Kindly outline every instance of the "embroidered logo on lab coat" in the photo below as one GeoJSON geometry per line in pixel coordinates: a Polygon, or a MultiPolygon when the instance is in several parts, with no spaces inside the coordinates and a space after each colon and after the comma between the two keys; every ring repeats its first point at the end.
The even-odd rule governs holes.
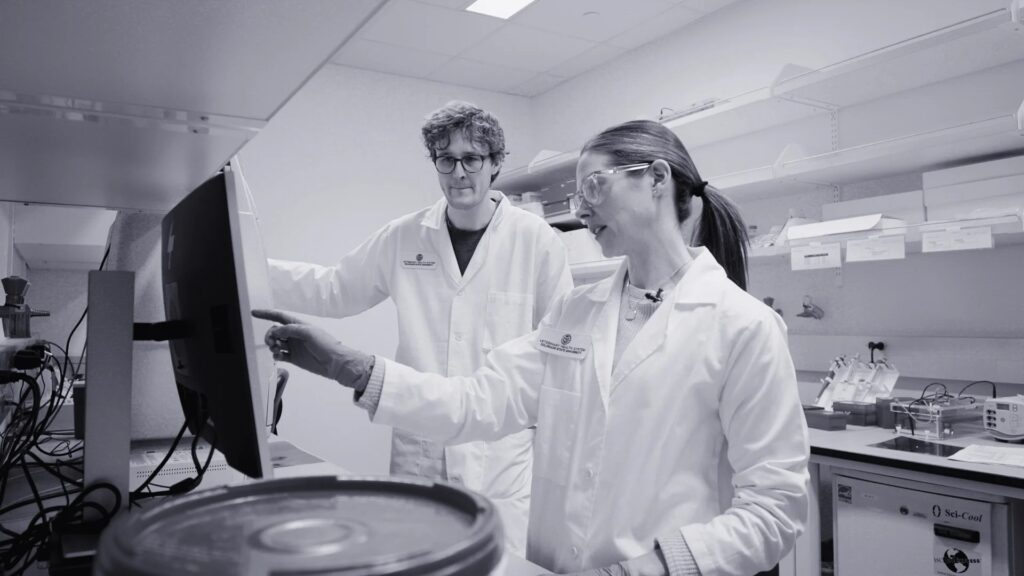
{"type": "Polygon", "coordinates": [[[567,333],[556,328],[549,327],[541,329],[535,346],[543,352],[568,358],[581,359],[586,357],[591,347],[591,340],[589,335],[567,333]]]}
{"type": "Polygon", "coordinates": [[[434,254],[424,253],[410,253],[412,254],[403,255],[401,259],[402,268],[421,269],[432,269],[437,267],[437,259],[434,254]]]}

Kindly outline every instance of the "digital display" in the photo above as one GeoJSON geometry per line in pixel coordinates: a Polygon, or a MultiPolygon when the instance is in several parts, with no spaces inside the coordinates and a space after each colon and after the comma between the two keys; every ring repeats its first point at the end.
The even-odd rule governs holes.
{"type": "Polygon", "coordinates": [[[1009,404],[1005,403],[997,403],[996,406],[997,410],[1009,410],[1009,404]]]}

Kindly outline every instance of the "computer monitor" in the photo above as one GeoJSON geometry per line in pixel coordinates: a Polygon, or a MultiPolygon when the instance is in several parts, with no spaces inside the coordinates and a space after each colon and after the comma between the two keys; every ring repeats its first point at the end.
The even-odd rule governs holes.
{"type": "MultiPolygon", "coordinates": [[[[243,231],[251,235],[255,230],[251,212],[242,209],[240,201],[249,204],[242,195],[237,174],[228,167],[193,191],[170,211],[162,221],[162,261],[161,272],[166,320],[179,322],[184,335],[170,339],[171,361],[181,405],[191,434],[200,436],[222,453],[231,467],[253,478],[272,477],[267,441],[267,419],[265,402],[272,363],[269,353],[256,356],[263,334],[258,334],[251,315],[249,280],[266,276],[266,260],[259,254],[246,255],[244,245],[259,247],[258,239],[249,238],[243,243],[243,231]]],[[[256,285],[259,291],[270,284],[256,285]]]]}

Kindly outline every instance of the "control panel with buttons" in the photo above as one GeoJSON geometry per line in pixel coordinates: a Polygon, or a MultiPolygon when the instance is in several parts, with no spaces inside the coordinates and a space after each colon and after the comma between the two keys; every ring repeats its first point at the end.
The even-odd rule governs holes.
{"type": "Polygon", "coordinates": [[[998,397],[986,399],[984,406],[984,426],[988,433],[999,440],[1024,442],[1024,394],[1010,397],[998,397]]]}

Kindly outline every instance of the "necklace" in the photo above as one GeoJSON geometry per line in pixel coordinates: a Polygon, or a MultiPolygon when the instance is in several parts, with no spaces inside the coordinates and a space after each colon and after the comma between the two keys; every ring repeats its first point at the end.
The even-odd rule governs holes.
{"type": "MultiPolygon", "coordinates": [[[[676,269],[664,280],[657,284],[658,288],[656,292],[648,292],[643,296],[656,305],[662,301],[661,293],[662,295],[665,285],[670,283],[677,275],[687,267],[688,262],[685,262],[676,269]]],[[[628,311],[624,318],[627,321],[633,321],[637,316],[640,305],[645,303],[638,299],[634,300],[633,296],[630,292],[630,288],[636,288],[631,284],[627,270],[625,279],[627,295],[627,301],[628,311]]]]}
{"type": "Polygon", "coordinates": [[[629,309],[625,317],[625,321],[631,321],[635,320],[639,306],[642,303],[639,301],[634,301],[631,295],[627,294],[627,304],[629,309]]]}

